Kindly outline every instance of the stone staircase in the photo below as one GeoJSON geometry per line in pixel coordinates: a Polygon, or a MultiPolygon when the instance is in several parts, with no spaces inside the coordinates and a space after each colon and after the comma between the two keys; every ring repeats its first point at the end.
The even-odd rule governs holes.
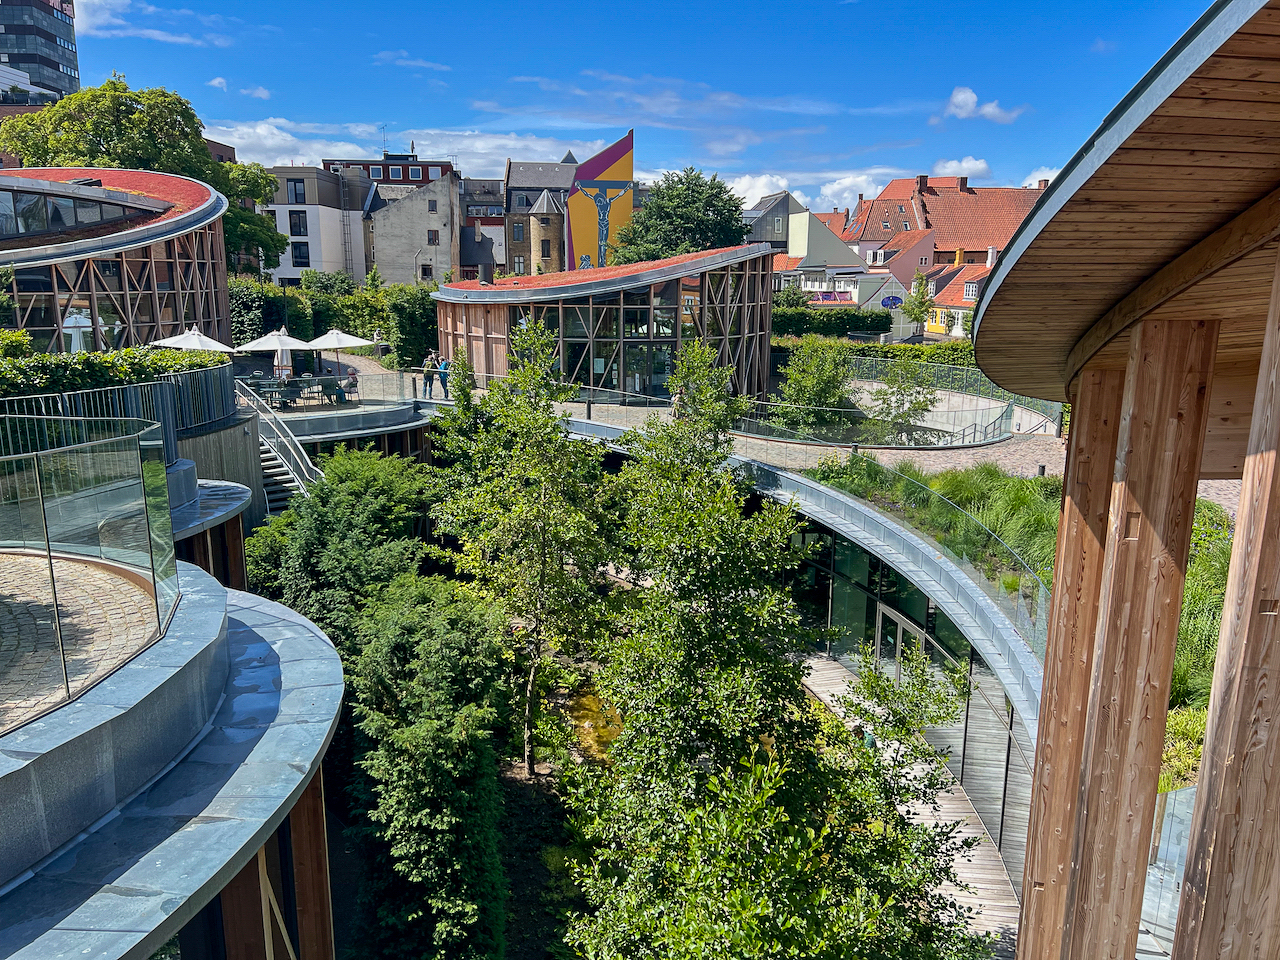
{"type": "Polygon", "coordinates": [[[277,515],[285,509],[294,495],[302,491],[302,487],[271,446],[264,440],[260,440],[260,457],[268,515],[277,515]]]}

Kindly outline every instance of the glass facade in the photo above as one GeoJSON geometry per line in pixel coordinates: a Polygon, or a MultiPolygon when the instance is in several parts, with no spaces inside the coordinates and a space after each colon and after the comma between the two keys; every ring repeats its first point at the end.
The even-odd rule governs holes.
{"type": "Polygon", "coordinates": [[[1000,852],[1016,892],[1021,890],[1030,807],[1033,746],[1020,719],[992,670],[935,602],[889,564],[851,541],[811,522],[799,536],[812,545],[813,555],[800,571],[792,590],[808,621],[815,626],[832,628],[836,633],[827,652],[853,672],[860,656],[874,656],[891,675],[904,648],[922,646],[939,670],[961,671],[968,681],[961,715],[952,726],[926,730],[926,739],[947,757],[947,766],[961,784],[1000,852]]]}

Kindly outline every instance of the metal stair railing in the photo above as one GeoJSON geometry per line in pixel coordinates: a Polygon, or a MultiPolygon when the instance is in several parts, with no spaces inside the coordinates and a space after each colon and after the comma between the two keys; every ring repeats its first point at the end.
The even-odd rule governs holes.
{"type": "Polygon", "coordinates": [[[256,392],[242,382],[236,381],[235,388],[237,397],[258,414],[260,438],[268,444],[299,487],[304,496],[309,496],[307,485],[323,478],[323,473],[311,460],[296,437],[284,422],[256,392]]]}

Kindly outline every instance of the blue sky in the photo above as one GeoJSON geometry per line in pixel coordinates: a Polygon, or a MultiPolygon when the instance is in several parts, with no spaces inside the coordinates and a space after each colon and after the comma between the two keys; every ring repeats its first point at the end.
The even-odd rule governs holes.
{"type": "Polygon", "coordinates": [[[1016,185],[1062,166],[1121,98],[1201,14],[1209,0],[1148,2],[956,2],[802,0],[786,4],[753,0],[583,4],[390,2],[370,3],[210,0],[78,0],[77,29],[82,84],[95,85],[117,70],[135,86],[165,86],[191,99],[212,137],[235,145],[242,160],[314,164],[324,155],[377,155],[383,147],[407,151],[412,140],[420,157],[456,158],[465,176],[499,177],[506,158],[557,160],[571,147],[580,159],[635,127],[637,174],[647,179],[691,164],[721,175],[749,200],[784,185],[818,209],[849,205],[895,176],[965,174],[977,185],[1016,185]]]}

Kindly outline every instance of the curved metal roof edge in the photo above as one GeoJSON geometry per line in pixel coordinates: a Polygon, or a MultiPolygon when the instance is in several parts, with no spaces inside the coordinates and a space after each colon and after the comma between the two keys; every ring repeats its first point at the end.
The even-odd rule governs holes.
{"type": "MultiPolygon", "coordinates": [[[[174,218],[142,225],[125,231],[104,236],[55,244],[47,244],[22,250],[0,251],[0,263],[17,269],[50,265],[62,261],[84,257],[98,257],[172,238],[204,226],[220,218],[230,206],[227,198],[209,184],[184,176],[166,173],[162,175],[199,184],[209,190],[210,197],[198,206],[174,218]]],[[[106,170],[116,168],[85,168],[106,170]]]]}
{"type": "Polygon", "coordinates": [[[1115,107],[1044,192],[998,259],[975,307],[972,339],[977,352],[982,321],[987,307],[1020,257],[1065,204],[1114,152],[1192,73],[1246,22],[1267,4],[1268,0],[1218,0],[1188,30],[1115,107]]]}
{"type": "MultiPolygon", "coordinates": [[[[473,289],[450,291],[445,286],[431,293],[433,299],[451,303],[532,303],[564,296],[560,291],[571,289],[574,297],[611,292],[633,286],[673,279],[765,255],[770,255],[774,252],[768,243],[757,243],[718,254],[709,250],[706,259],[686,261],[637,273],[597,280],[570,280],[558,285],[523,288],[503,286],[480,290],[473,289]]],[[[574,275],[580,271],[565,271],[574,275]]]]}

